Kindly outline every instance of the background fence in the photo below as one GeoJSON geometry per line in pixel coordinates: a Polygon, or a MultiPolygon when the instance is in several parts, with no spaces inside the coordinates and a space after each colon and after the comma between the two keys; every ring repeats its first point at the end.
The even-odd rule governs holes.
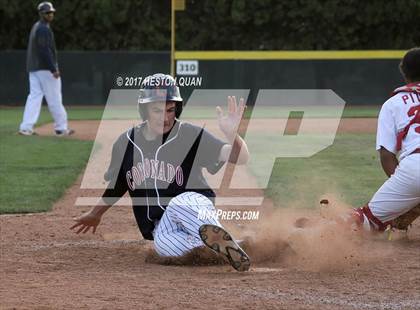
{"type": "MultiPolygon", "coordinates": [[[[202,77],[202,84],[198,88],[209,89],[251,89],[251,102],[259,89],[332,89],[349,104],[379,104],[386,100],[390,91],[404,82],[398,70],[399,58],[369,59],[244,59],[237,60],[229,59],[211,59],[199,59],[199,70],[198,75],[202,77]]],[[[110,88],[120,88],[116,83],[117,77],[144,77],[152,73],[169,71],[170,59],[169,52],[138,52],[116,51],[101,52],[87,51],[61,51],[59,55],[59,64],[62,75],[64,104],[97,105],[105,104],[110,88]]],[[[25,102],[29,86],[28,78],[25,67],[26,51],[0,51],[0,105],[21,105],[25,102]]],[[[184,87],[181,91],[186,99],[195,87],[184,87]]],[[[184,56],[199,57],[192,52],[184,56]]]]}

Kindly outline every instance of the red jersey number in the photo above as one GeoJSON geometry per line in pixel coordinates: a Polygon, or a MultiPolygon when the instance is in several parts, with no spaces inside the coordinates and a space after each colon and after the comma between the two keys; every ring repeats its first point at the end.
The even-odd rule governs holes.
{"type": "MultiPolygon", "coordinates": [[[[420,105],[416,106],[414,106],[410,108],[408,112],[408,116],[411,117],[414,115],[415,115],[414,119],[410,122],[410,126],[412,124],[420,124],[420,105]]],[[[419,133],[420,133],[420,126],[417,126],[415,129],[416,132],[419,133]]]]}

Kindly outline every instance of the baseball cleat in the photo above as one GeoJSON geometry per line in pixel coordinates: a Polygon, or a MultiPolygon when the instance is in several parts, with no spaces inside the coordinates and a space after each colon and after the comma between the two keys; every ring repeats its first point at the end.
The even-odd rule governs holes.
{"type": "Polygon", "coordinates": [[[250,267],[250,260],[248,256],[244,251],[232,237],[228,232],[221,227],[215,225],[209,224],[205,224],[200,227],[199,231],[200,237],[204,244],[211,249],[216,252],[227,258],[232,267],[238,271],[247,271],[250,267]]]}
{"type": "Polygon", "coordinates": [[[72,129],[69,129],[65,130],[55,130],[55,135],[58,136],[68,136],[73,134],[76,132],[72,129]]]}
{"type": "Polygon", "coordinates": [[[18,134],[22,135],[27,136],[37,135],[35,131],[31,130],[19,130],[18,134]]]}

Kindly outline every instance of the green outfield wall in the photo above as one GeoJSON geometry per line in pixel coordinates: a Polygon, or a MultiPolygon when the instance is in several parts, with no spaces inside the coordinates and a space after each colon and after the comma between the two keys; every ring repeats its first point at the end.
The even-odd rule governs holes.
{"type": "MultiPolygon", "coordinates": [[[[398,69],[399,62],[405,51],[395,51],[245,51],[179,52],[175,54],[179,61],[196,61],[198,68],[195,77],[201,77],[201,85],[181,87],[184,97],[188,98],[194,88],[213,89],[251,89],[251,100],[247,103],[251,104],[259,89],[332,89],[349,104],[364,105],[381,104],[388,96],[391,90],[404,83],[398,69]]],[[[138,88],[139,79],[156,72],[168,72],[170,67],[170,52],[137,52],[109,51],[105,52],[83,51],[60,51],[59,56],[59,64],[62,75],[64,104],[101,105],[105,104],[110,88],[138,88]],[[118,77],[122,77],[123,85],[118,85],[118,77]]],[[[29,87],[28,77],[25,68],[26,51],[0,51],[0,105],[24,105],[29,87]]]]}

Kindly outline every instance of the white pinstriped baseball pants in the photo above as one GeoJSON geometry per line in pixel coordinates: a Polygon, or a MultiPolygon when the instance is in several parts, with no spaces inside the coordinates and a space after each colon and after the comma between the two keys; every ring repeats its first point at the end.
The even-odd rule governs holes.
{"type": "Polygon", "coordinates": [[[29,73],[30,91],[25,106],[22,123],[20,125],[20,130],[32,130],[38,119],[40,114],[43,96],[45,96],[49,110],[54,120],[54,130],[68,130],[67,119],[67,114],[62,102],[61,82],[61,78],[56,79],[49,70],[40,70],[29,73]]]}
{"type": "Polygon", "coordinates": [[[210,217],[203,219],[198,218],[200,211],[207,210],[211,212],[215,210],[213,203],[204,195],[194,192],[185,192],[173,198],[169,203],[162,217],[154,231],[154,243],[155,249],[160,256],[173,257],[181,256],[187,253],[193,249],[204,245],[199,236],[199,229],[201,225],[206,224],[221,225],[216,217],[210,217]]]}

